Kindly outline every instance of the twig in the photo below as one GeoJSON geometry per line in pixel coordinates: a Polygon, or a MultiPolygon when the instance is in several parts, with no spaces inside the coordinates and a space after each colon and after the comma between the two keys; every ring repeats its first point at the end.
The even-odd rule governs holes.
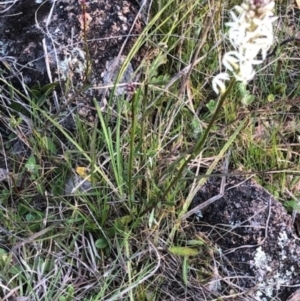
{"type": "MultiPolygon", "coordinates": [[[[54,83],[53,82],[52,76],[50,68],[49,59],[47,48],[46,42],[45,38],[42,40],[44,53],[45,62],[47,73],[49,80],[50,83],[54,83]]],[[[53,94],[54,102],[56,110],[57,112],[60,109],[58,99],[57,94],[55,90],[53,90],[53,94]]]]}

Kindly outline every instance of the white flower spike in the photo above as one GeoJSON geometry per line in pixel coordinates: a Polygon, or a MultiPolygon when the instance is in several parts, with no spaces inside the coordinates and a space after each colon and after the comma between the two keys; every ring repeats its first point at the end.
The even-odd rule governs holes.
{"type": "MultiPolygon", "coordinates": [[[[274,42],[273,23],[278,18],[274,16],[272,11],[275,5],[274,0],[244,0],[242,4],[234,7],[234,9],[228,13],[230,13],[231,21],[224,24],[229,27],[228,38],[234,50],[226,53],[222,59],[222,63],[228,72],[229,71],[237,80],[246,84],[253,79],[256,73],[253,65],[261,64],[266,59],[268,51],[274,42]],[[258,61],[257,56],[260,52],[262,59],[258,61]]],[[[214,78],[212,82],[213,89],[217,94],[224,93],[226,89],[225,82],[230,79],[230,75],[227,73],[221,73],[214,78]]]]}

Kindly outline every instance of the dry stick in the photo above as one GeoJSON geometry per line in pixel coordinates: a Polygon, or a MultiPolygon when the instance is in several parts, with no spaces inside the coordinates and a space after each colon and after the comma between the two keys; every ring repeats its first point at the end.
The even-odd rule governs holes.
{"type": "MultiPolygon", "coordinates": [[[[51,84],[53,83],[52,75],[51,72],[50,67],[49,60],[45,38],[42,41],[43,45],[44,55],[46,68],[48,77],[51,84]]],[[[57,94],[55,90],[53,90],[52,95],[53,93],[54,102],[56,110],[57,111],[59,111],[60,108],[59,105],[57,94]]]]}
{"type": "Polygon", "coordinates": [[[51,21],[51,20],[54,10],[55,4],[57,0],[52,0],[52,4],[49,15],[48,16],[46,23],[46,27],[47,29],[49,25],[51,21]]]}
{"type": "Polygon", "coordinates": [[[87,32],[88,28],[87,21],[86,4],[86,0],[79,0],[82,12],[83,31],[83,37],[84,49],[86,56],[86,60],[85,77],[83,83],[83,85],[87,85],[89,81],[89,73],[90,61],[90,57],[87,39],[87,32]]]}
{"type": "MultiPolygon", "coordinates": [[[[269,174],[274,174],[281,173],[285,172],[288,175],[300,175],[300,171],[296,171],[285,169],[279,169],[273,170],[269,169],[271,170],[256,171],[246,172],[229,172],[228,174],[220,173],[215,173],[207,175],[205,174],[197,176],[190,177],[186,177],[187,180],[192,179],[190,180],[196,179],[207,178],[212,176],[219,177],[224,176],[222,175],[233,176],[242,176],[244,177],[249,175],[249,178],[253,177],[254,175],[269,174]]],[[[235,188],[234,187],[234,186],[230,188],[229,189],[235,188]]],[[[247,178],[245,181],[248,180],[247,178]]],[[[238,185],[237,183],[236,187],[238,185]]]]}
{"type": "Polygon", "coordinates": [[[182,82],[178,97],[179,97],[180,99],[183,94],[187,84],[187,81],[190,76],[193,69],[197,63],[197,59],[199,55],[200,50],[202,49],[205,44],[207,40],[207,36],[209,31],[212,26],[214,19],[215,14],[215,10],[214,9],[209,20],[206,20],[209,18],[206,16],[204,24],[205,29],[206,28],[203,34],[201,30],[198,37],[198,45],[197,45],[192,57],[192,62],[189,64],[187,72],[185,74],[182,79],[182,82]]]}
{"type": "Polygon", "coordinates": [[[8,11],[16,4],[18,0],[12,0],[14,1],[9,1],[11,2],[7,1],[1,2],[1,4],[5,4],[4,5],[9,3],[13,3],[4,9],[0,11],[1,14],[3,14],[3,13],[8,11]]]}
{"type": "MultiPolygon", "coordinates": [[[[220,188],[220,190],[219,194],[200,204],[182,216],[181,219],[186,219],[192,215],[198,212],[211,204],[223,197],[225,189],[226,180],[226,176],[224,175],[222,178],[220,188]]],[[[230,151],[229,151],[226,157],[223,170],[225,174],[229,174],[228,173],[229,161],[230,155],[230,151]]]]}

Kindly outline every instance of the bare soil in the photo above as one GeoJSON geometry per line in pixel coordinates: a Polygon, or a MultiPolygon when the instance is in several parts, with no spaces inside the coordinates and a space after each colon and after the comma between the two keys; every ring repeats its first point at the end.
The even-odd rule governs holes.
{"type": "MultiPolygon", "coordinates": [[[[233,288],[235,292],[247,291],[247,300],[287,300],[300,284],[300,243],[292,223],[292,219],[280,202],[274,199],[272,195],[252,180],[239,177],[228,177],[224,196],[208,207],[202,212],[203,218],[194,217],[193,221],[197,230],[203,233],[213,242],[215,247],[220,251],[217,258],[219,275],[222,275],[222,290],[229,292],[228,287],[233,288]]],[[[219,194],[221,178],[210,178],[193,200],[192,208],[214,196],[219,194]]]]}

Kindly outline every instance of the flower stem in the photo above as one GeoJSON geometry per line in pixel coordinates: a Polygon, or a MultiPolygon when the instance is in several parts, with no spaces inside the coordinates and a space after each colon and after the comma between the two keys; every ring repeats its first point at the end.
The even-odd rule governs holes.
{"type": "Polygon", "coordinates": [[[229,85],[224,94],[223,93],[218,103],[216,109],[205,131],[203,135],[197,142],[192,152],[189,156],[181,166],[176,176],[171,182],[165,191],[162,196],[162,199],[165,199],[168,194],[173,186],[177,183],[187,165],[200,153],[207,138],[207,137],[211,130],[218,116],[226,98],[228,94],[234,85],[235,83],[235,79],[232,79],[229,85]]]}
{"type": "Polygon", "coordinates": [[[188,164],[200,153],[207,138],[220,112],[226,98],[233,87],[236,81],[233,77],[230,82],[226,91],[222,94],[220,99],[219,100],[215,111],[202,137],[200,137],[191,153],[181,166],[179,169],[177,174],[163,193],[161,198],[156,202],[141,212],[141,216],[145,214],[154,208],[158,203],[159,202],[165,202],[167,196],[173,187],[174,187],[181,177],[183,172],[188,164]]]}

